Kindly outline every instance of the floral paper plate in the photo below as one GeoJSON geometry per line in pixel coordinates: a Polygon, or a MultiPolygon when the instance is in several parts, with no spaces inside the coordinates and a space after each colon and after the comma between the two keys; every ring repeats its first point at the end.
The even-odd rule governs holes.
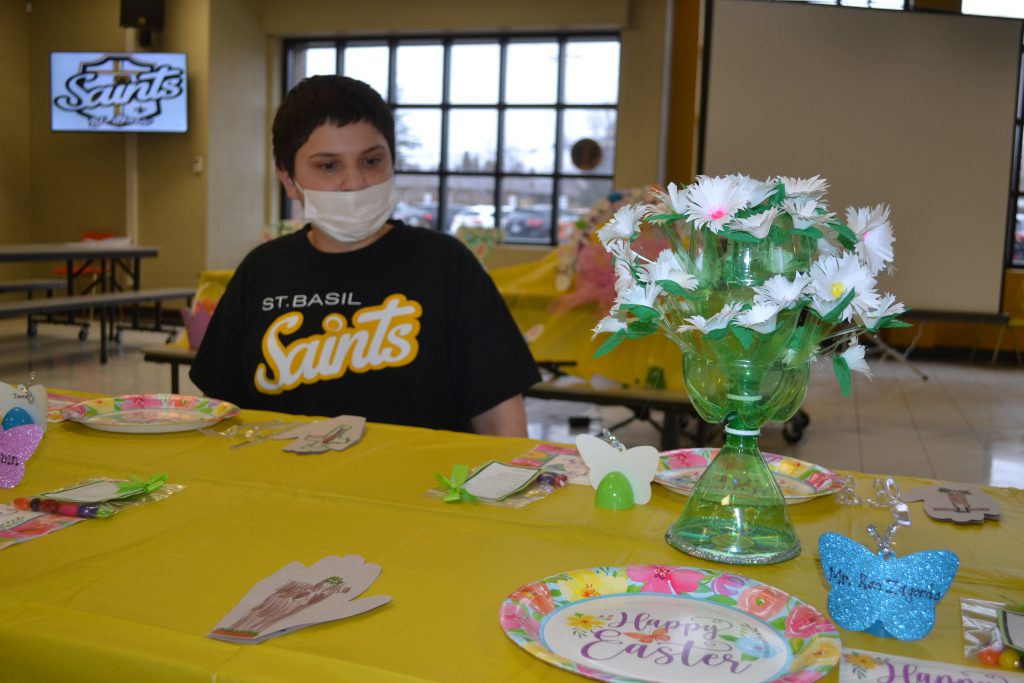
{"type": "MultiPolygon", "coordinates": [[[[786,456],[768,453],[762,453],[764,460],[777,481],[788,504],[797,504],[822,496],[833,494],[843,488],[842,480],[838,474],[821,466],[786,456]]],[[[656,482],[677,493],[688,496],[711,460],[715,459],[719,448],[693,448],[662,452],[660,469],[655,476],[656,482]]]]}
{"type": "Polygon", "coordinates": [[[819,610],[780,590],[754,580],[721,571],[662,565],[632,565],[578,570],[552,576],[520,587],[503,601],[499,615],[502,628],[514,642],[543,661],[590,678],[621,683],[636,681],[671,682],[681,681],[810,683],[824,677],[838,662],[842,644],[835,627],[819,610]]]}
{"type": "Polygon", "coordinates": [[[61,415],[67,420],[77,422],[97,430],[126,433],[161,433],[185,431],[206,427],[238,414],[240,408],[230,403],[214,399],[172,394],[132,394],[84,401],[62,408],[61,415]]]}

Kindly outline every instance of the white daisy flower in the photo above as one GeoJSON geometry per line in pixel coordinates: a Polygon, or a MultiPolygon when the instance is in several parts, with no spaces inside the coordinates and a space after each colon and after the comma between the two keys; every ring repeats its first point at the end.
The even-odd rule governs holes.
{"type": "Polygon", "coordinates": [[[865,347],[853,340],[847,349],[840,355],[846,362],[851,371],[859,372],[870,378],[872,375],[869,367],[865,359],[865,347]]]}
{"type": "Polygon", "coordinates": [[[787,197],[808,196],[819,199],[826,193],[828,186],[828,181],[816,175],[808,179],[802,179],[793,177],[779,176],[777,180],[784,185],[787,197]]]}
{"type": "Polygon", "coordinates": [[[599,323],[592,329],[593,334],[592,338],[602,333],[614,333],[623,330],[627,327],[626,323],[611,315],[610,315],[599,321],[599,323]]]}
{"type": "Polygon", "coordinates": [[[669,280],[675,282],[685,289],[691,290],[697,286],[697,278],[683,270],[671,249],[665,249],[659,253],[657,260],[644,265],[643,269],[650,282],[656,282],[660,280],[669,280]]]}
{"type": "Polygon", "coordinates": [[[720,232],[726,223],[732,220],[738,211],[749,206],[749,195],[738,186],[734,179],[726,177],[717,177],[699,176],[696,183],[690,185],[687,189],[685,195],[690,205],[686,213],[698,228],[707,227],[714,233],[720,232]]]}
{"type": "Polygon", "coordinates": [[[598,237],[607,250],[611,251],[609,244],[618,240],[629,240],[639,230],[639,223],[646,208],[640,205],[626,205],[618,209],[611,220],[596,233],[598,237]]]}
{"type": "Polygon", "coordinates": [[[749,309],[740,313],[735,319],[736,323],[741,326],[749,328],[760,333],[769,333],[775,330],[777,319],[777,315],[780,309],[779,305],[774,301],[756,303],[749,309]]]}
{"type": "Polygon", "coordinates": [[[748,202],[750,206],[757,206],[775,192],[775,184],[758,180],[742,174],[737,174],[729,177],[734,179],[742,192],[748,194],[748,202]]]}
{"type": "Polygon", "coordinates": [[[742,308],[742,304],[738,303],[732,303],[724,306],[719,312],[707,319],[699,315],[686,318],[690,324],[680,326],[676,331],[683,332],[692,329],[696,329],[705,334],[714,330],[727,327],[738,314],[742,308]]]}
{"type": "Polygon", "coordinates": [[[861,324],[868,329],[872,329],[879,323],[882,318],[895,315],[900,315],[906,310],[904,304],[897,302],[894,295],[887,293],[877,299],[875,306],[869,309],[858,312],[858,318],[861,324]]]}
{"type": "MultiPolygon", "coordinates": [[[[855,254],[848,253],[839,258],[829,256],[818,260],[812,266],[809,274],[811,278],[810,289],[812,296],[812,307],[822,316],[827,315],[850,290],[856,290],[861,301],[859,307],[873,305],[872,297],[878,298],[874,291],[876,282],[864,265],[860,263],[855,254]]],[[[843,312],[843,320],[849,320],[856,308],[849,306],[843,312]]]]}
{"type": "Polygon", "coordinates": [[[754,305],[772,302],[776,304],[781,308],[789,308],[802,297],[807,286],[811,281],[810,276],[797,272],[791,282],[783,274],[776,275],[766,281],[761,285],[753,288],[755,294],[754,299],[754,305]]]}
{"type": "Polygon", "coordinates": [[[775,218],[778,214],[778,209],[774,207],[764,212],[744,218],[737,218],[735,222],[730,225],[731,228],[738,231],[747,232],[760,239],[764,239],[768,234],[775,218]]]}
{"type": "Polygon", "coordinates": [[[641,284],[634,284],[622,292],[616,297],[616,304],[620,305],[640,305],[654,308],[654,303],[660,293],[663,291],[661,287],[653,283],[641,284]]]}
{"type": "Polygon", "coordinates": [[[636,283],[631,267],[636,261],[638,255],[632,250],[630,244],[626,241],[614,241],[607,247],[613,257],[615,280],[614,288],[618,295],[636,283]]]}
{"type": "Polygon", "coordinates": [[[689,207],[689,203],[686,198],[685,191],[680,191],[679,187],[673,182],[670,182],[667,187],[667,193],[653,188],[651,192],[658,201],[658,203],[648,207],[649,213],[654,214],[674,213],[679,214],[684,214],[689,207]]]}
{"type": "Polygon", "coordinates": [[[893,240],[892,227],[889,221],[889,207],[881,204],[873,208],[863,207],[857,208],[851,207],[846,210],[847,225],[860,237],[856,247],[856,252],[874,275],[892,261],[894,255],[892,247],[893,240]]]}
{"type": "Polygon", "coordinates": [[[783,206],[784,210],[792,217],[794,227],[798,229],[804,229],[822,224],[833,217],[833,213],[818,212],[819,209],[826,209],[825,205],[820,203],[813,197],[802,197],[784,199],[783,206]]]}

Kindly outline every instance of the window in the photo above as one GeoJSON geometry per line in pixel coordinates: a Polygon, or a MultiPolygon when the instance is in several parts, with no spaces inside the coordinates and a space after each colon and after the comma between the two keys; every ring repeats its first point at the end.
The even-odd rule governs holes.
{"type": "MultiPolygon", "coordinates": [[[[305,76],[339,73],[363,80],[379,91],[396,113],[396,181],[401,201],[394,215],[411,225],[455,232],[461,226],[502,227],[509,242],[555,244],[571,234],[574,224],[596,201],[612,192],[618,95],[620,40],[615,34],[555,35],[359,39],[290,41],[286,46],[286,91],[305,76]]],[[[284,218],[294,214],[296,207],[284,204],[284,218]]]]}
{"type": "Polygon", "coordinates": [[[908,9],[909,4],[908,0],[771,0],[779,2],[804,2],[810,4],[830,5],[834,6],[857,7],[875,9],[898,10],[904,10],[908,9]]]}
{"type": "MultiPolygon", "coordinates": [[[[1022,110],[1024,110],[1024,67],[1023,65],[1018,88],[1018,99],[1015,120],[1015,128],[1013,158],[1013,176],[1011,184],[1008,239],[1010,244],[1008,251],[1009,267],[1024,267],[1024,172],[1022,154],[1022,135],[1024,131],[1022,127],[1022,110]]],[[[1024,4],[1018,0],[962,0],[962,10],[963,14],[970,14],[1016,18],[1024,18],[1024,4]]],[[[1022,50],[1020,63],[1024,65],[1024,44],[1022,50]]]]}

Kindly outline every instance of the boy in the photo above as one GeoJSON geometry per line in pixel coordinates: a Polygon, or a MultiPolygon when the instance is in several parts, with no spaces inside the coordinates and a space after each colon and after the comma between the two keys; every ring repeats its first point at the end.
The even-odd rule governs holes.
{"type": "Polygon", "coordinates": [[[276,172],[289,197],[304,203],[305,229],[258,246],[241,263],[216,309],[189,376],[204,393],[244,407],[310,415],[361,415],[372,421],[511,436],[527,436],[522,391],[540,379],[535,364],[500,295],[473,255],[454,238],[431,230],[409,227],[389,218],[398,198],[394,185],[394,119],[386,103],[366,83],[339,76],[318,76],[305,79],[288,93],[274,118],[273,143],[276,172]]]}

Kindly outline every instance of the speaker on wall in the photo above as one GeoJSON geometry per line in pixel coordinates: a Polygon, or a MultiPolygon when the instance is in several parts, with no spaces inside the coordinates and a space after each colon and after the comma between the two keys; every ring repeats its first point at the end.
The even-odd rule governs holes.
{"type": "Polygon", "coordinates": [[[164,22],[164,0],[121,0],[120,26],[127,28],[135,28],[153,30],[162,30],[164,22]]]}
{"type": "Polygon", "coordinates": [[[127,28],[138,28],[137,40],[140,48],[148,48],[152,46],[152,32],[162,30],[164,22],[164,0],[121,0],[121,9],[120,26],[127,28]]]}

